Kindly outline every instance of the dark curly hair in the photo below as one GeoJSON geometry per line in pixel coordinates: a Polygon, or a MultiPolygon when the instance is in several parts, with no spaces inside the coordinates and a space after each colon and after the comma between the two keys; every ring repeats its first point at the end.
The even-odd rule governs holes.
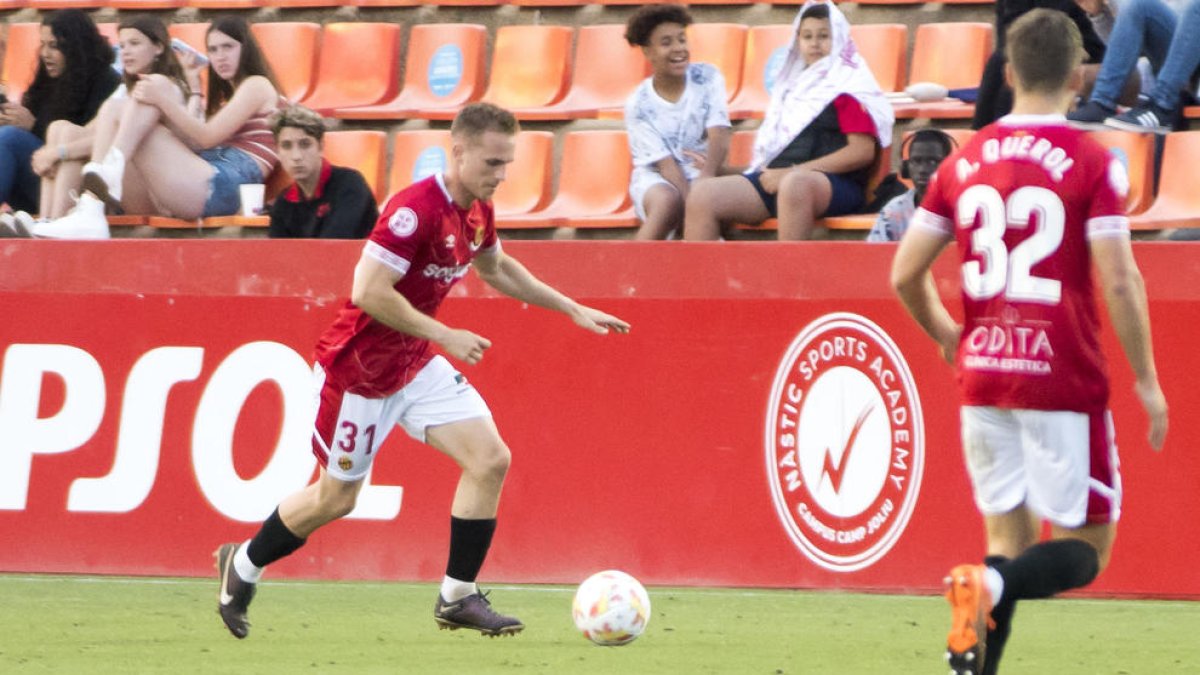
{"type": "Polygon", "coordinates": [[[278,91],[278,85],[276,79],[246,21],[237,16],[224,16],[214,20],[206,33],[206,38],[214,32],[219,32],[233,39],[241,45],[239,64],[232,82],[222,80],[216,73],[211,64],[208,67],[208,76],[206,114],[210,118],[232,98],[236,87],[249,77],[257,75],[266,77],[278,91]]]}
{"type": "Polygon", "coordinates": [[[40,57],[35,78],[22,99],[22,105],[34,113],[38,121],[34,131],[41,137],[50,121],[65,119],[77,124],[83,124],[89,121],[85,117],[92,87],[104,69],[110,68],[114,58],[113,48],[99,32],[95,24],[85,12],[77,9],[66,9],[48,15],[41,24],[49,27],[64,58],[64,66],[60,77],[51,77],[40,57]]]}
{"type": "Polygon", "coordinates": [[[651,33],[660,25],[664,23],[675,23],[686,27],[693,23],[693,18],[687,8],[681,5],[671,4],[645,5],[633,14],[627,22],[624,37],[631,46],[648,46],[651,33]]]}

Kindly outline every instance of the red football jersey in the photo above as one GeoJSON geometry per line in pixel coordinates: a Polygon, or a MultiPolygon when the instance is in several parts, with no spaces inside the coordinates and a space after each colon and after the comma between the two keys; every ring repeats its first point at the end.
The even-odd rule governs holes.
{"type": "MultiPolygon", "coordinates": [[[[393,195],[386,205],[368,239],[363,252],[403,275],[394,287],[417,309],[433,317],[452,286],[468,272],[471,262],[481,252],[499,249],[492,204],[477,200],[465,211],[454,203],[439,173],[418,182],[393,195]]],[[[384,397],[397,391],[410,381],[433,356],[428,341],[396,331],[376,321],[348,300],[336,320],[322,335],[316,347],[316,359],[326,371],[327,380],[338,383],[349,392],[368,397],[384,397]]]]}
{"type": "Polygon", "coordinates": [[[964,327],[956,361],[965,404],[1027,409],[1091,411],[1108,404],[1108,382],[1098,337],[1100,328],[1091,277],[1090,238],[1130,235],[1123,205],[1129,187],[1125,166],[1085,133],[1069,127],[1061,116],[1008,116],[978,132],[961,150],[942,162],[911,225],[956,238],[960,254],[964,327]]]}

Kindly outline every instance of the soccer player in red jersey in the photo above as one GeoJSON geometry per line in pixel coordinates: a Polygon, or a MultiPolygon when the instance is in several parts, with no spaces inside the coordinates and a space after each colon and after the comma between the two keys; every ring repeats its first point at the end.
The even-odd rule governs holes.
{"type": "Polygon", "coordinates": [[[1090,272],[1095,268],[1113,325],[1136,378],[1135,390],[1149,417],[1149,443],[1156,451],[1162,447],[1167,429],[1167,406],[1155,370],[1144,285],[1132,254],[1123,202],[1129,183],[1123,165],[1094,140],[1067,126],[1064,115],[1081,82],[1082,39],[1072,21],[1060,12],[1038,8],[1012,24],[1007,39],[1008,78],[1016,93],[1013,113],[980,131],[939,168],[895,256],[891,280],[903,304],[958,370],[962,398],[961,427],[965,459],[987,534],[985,565],[958,565],[945,580],[953,615],[947,654],[953,673],[996,673],[1017,600],[1048,597],[1090,583],[1108,562],[1119,515],[1122,490],[1108,400],[1109,387],[1098,337],[1099,323],[1090,272]],[[928,269],[949,241],[958,240],[964,321],[958,326],[939,299],[928,269]],[[1038,543],[1042,520],[1050,522],[1051,540],[1038,543]]]}
{"type": "Polygon", "coordinates": [[[311,447],[323,468],[317,481],[283,500],[253,538],[242,544],[224,544],[217,551],[220,580],[219,611],[227,628],[239,639],[248,635],[247,609],[264,567],[296,551],[315,530],[351,512],[377,450],[394,424],[452,458],[463,469],[451,507],[451,534],[448,566],[433,616],[441,628],[469,628],[490,636],[514,634],[525,628],[518,619],[496,613],[474,583],[493,539],[499,497],[511,456],[481,396],[447,360],[431,350],[436,344],[447,356],[470,365],[478,364],[492,343],[483,336],[438,322],[434,313],[451,288],[472,266],[483,280],[496,289],[521,301],[565,313],[581,328],[597,333],[628,333],[629,325],[616,317],[578,303],[539,280],[503,251],[496,233],[491,198],[513,159],[517,122],[510,112],[481,102],[462,109],[451,126],[452,156],[447,172],[420,181],[392,196],[371,233],[355,270],[351,297],[317,345],[315,375],[319,401],[311,447]]]}

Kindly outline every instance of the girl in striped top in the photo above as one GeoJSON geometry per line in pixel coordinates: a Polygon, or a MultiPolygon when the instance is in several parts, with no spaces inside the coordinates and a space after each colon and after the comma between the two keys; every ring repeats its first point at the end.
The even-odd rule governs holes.
{"type": "Polygon", "coordinates": [[[97,137],[92,160],[84,167],[83,196],[69,215],[35,228],[36,236],[71,238],[108,238],[105,207],[120,212],[122,179],[126,164],[131,162],[144,179],[146,189],[158,213],[184,219],[233,214],[239,209],[239,184],[263,183],[279,162],[274,141],[266,120],[283,102],[269,67],[245,20],[225,16],[214,21],[206,34],[209,62],[206,120],[195,119],[178,99],[176,86],[162,75],[143,76],[130,93],[134,104],[118,116],[97,120],[97,137]]]}

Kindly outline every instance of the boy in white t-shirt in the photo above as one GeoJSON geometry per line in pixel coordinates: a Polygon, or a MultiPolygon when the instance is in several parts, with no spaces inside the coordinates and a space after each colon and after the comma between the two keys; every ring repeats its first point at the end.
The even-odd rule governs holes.
{"type": "Polygon", "coordinates": [[[718,175],[728,152],[730,133],[724,78],[718,68],[708,64],[691,63],[685,28],[693,21],[687,9],[679,5],[650,5],[638,10],[628,21],[625,37],[631,45],[641,47],[652,68],[652,75],[641,83],[625,103],[625,119],[634,167],[629,191],[642,225],[637,234],[637,239],[665,239],[683,226],[684,207],[690,183],[698,178],[718,175]]]}

